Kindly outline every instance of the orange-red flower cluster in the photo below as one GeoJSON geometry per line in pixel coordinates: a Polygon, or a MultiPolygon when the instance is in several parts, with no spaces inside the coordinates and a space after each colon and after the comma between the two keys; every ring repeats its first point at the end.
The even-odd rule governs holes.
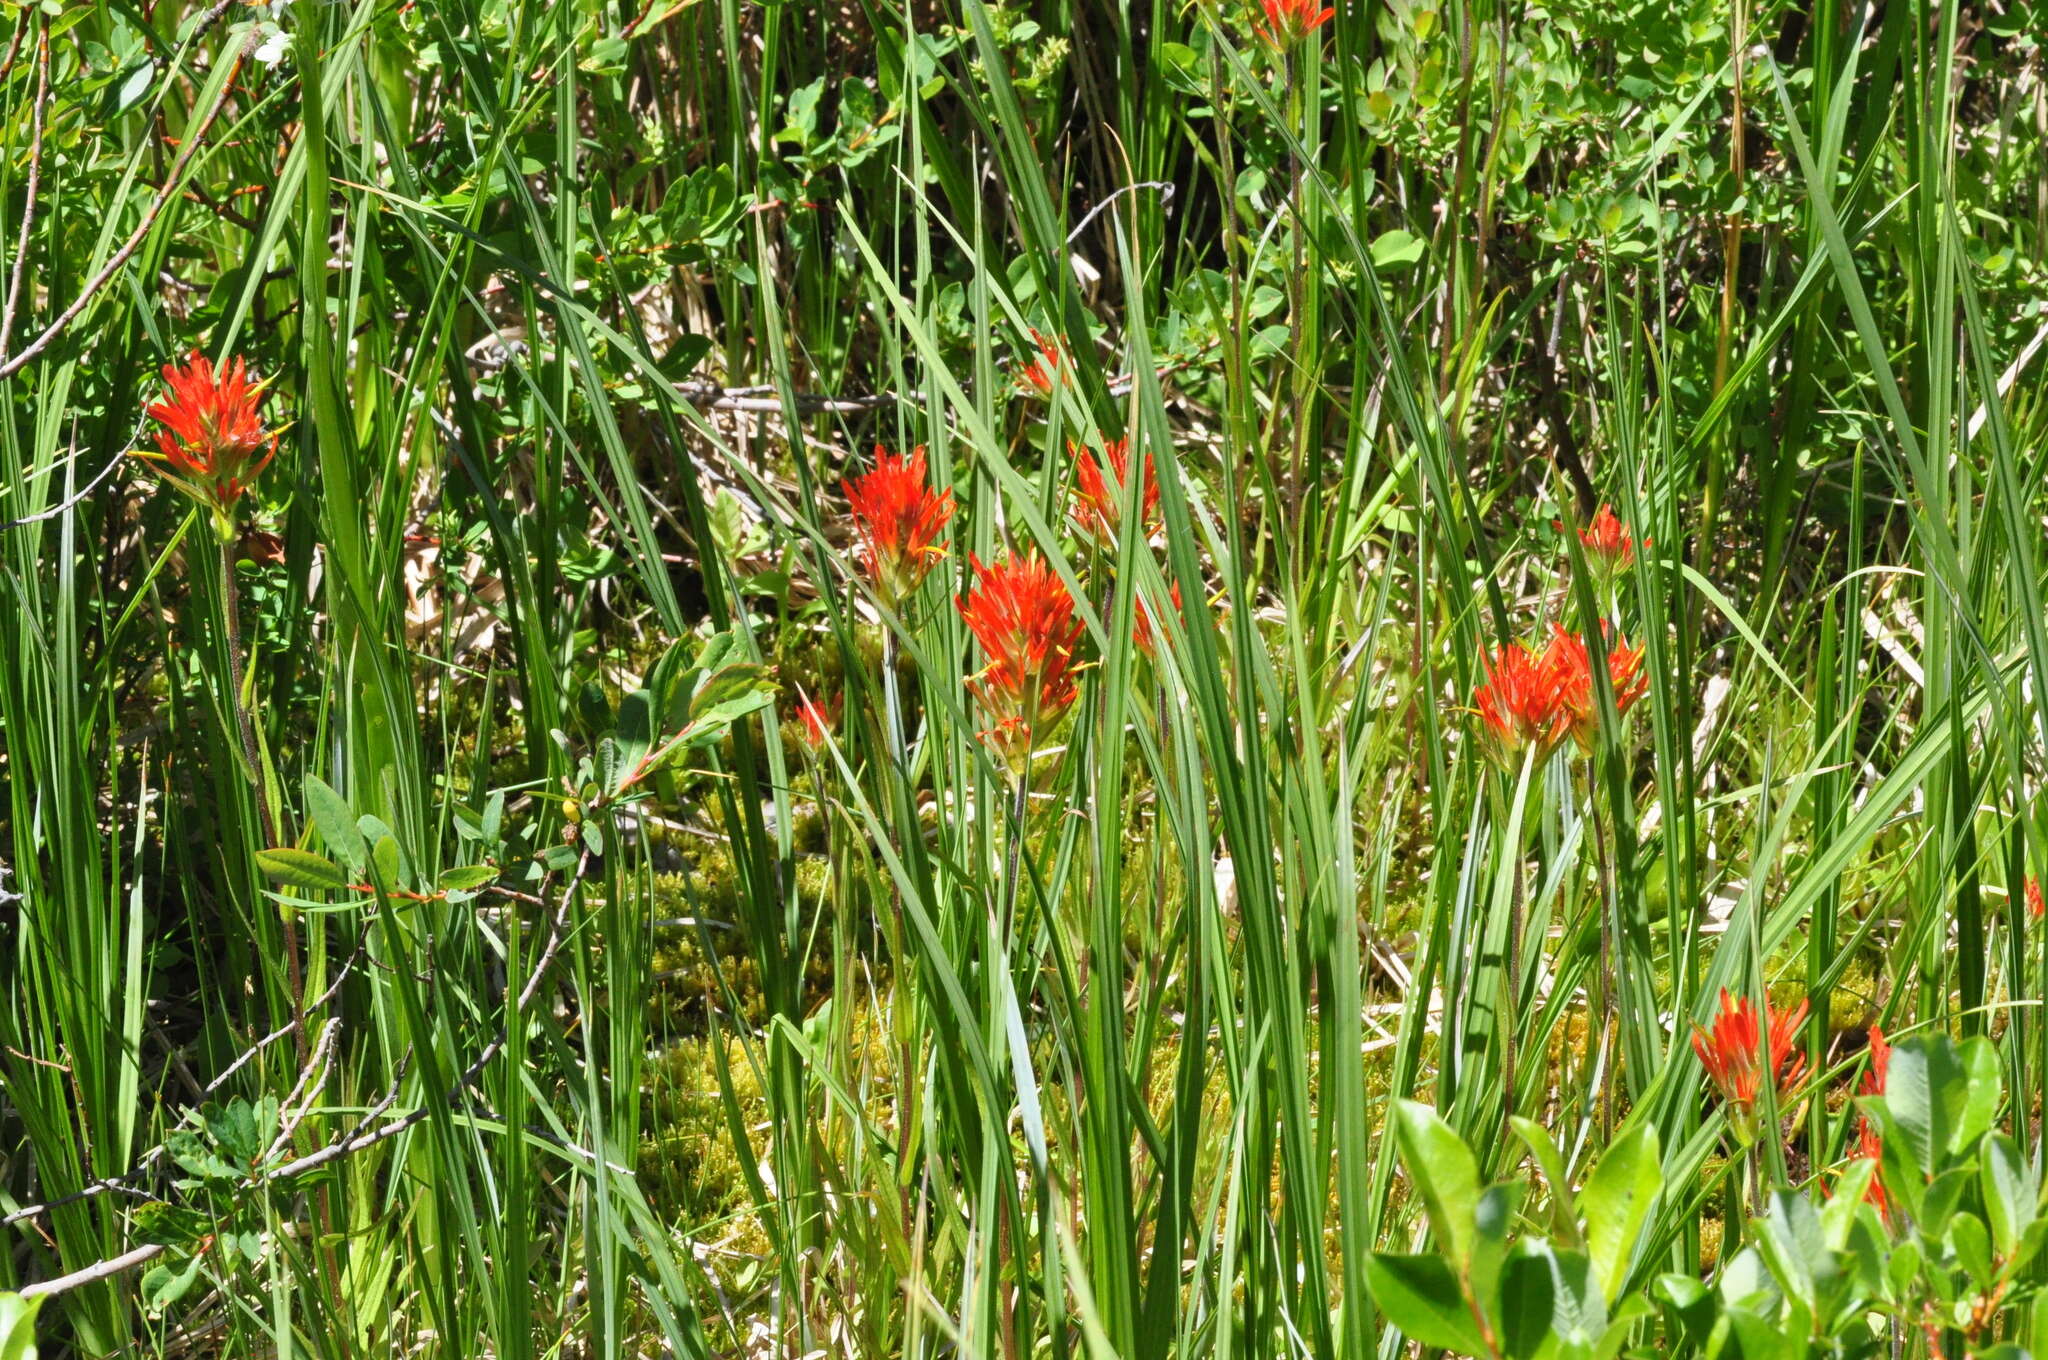
{"type": "Polygon", "coordinates": [[[1748,1120],[1768,1075],[1779,1100],[1788,1103],[1804,1075],[1806,1059],[1792,1051],[1798,1030],[1806,1018],[1808,1006],[1804,1000],[1790,1012],[1771,1011],[1766,1003],[1767,1043],[1756,1005],[1748,997],[1736,998],[1723,988],[1720,994],[1720,1008],[1710,1031],[1695,1025],[1691,1042],[1700,1060],[1730,1106],[1738,1128],[1749,1138],[1748,1120]]]}
{"type": "Polygon", "coordinates": [[[2030,874],[2024,881],[2024,897],[2028,913],[2034,918],[2039,919],[2048,914],[2048,903],[2044,903],[2043,893],[2039,880],[2030,874]]]}
{"type": "Polygon", "coordinates": [[[1019,388],[1034,390],[1042,396],[1050,397],[1064,376],[1059,345],[1033,328],[1031,335],[1040,355],[1019,374],[1019,388]]]}
{"type": "Polygon", "coordinates": [[[925,448],[920,446],[906,454],[891,454],[877,444],[875,467],[866,474],[846,479],[844,485],[870,576],[879,595],[893,607],[917,589],[943,550],[937,541],[954,510],[951,491],[934,492],[928,484],[925,448]]]}
{"type": "Polygon", "coordinates": [[[977,579],[973,588],[957,607],[990,660],[968,685],[992,719],[992,727],[981,735],[1020,772],[1039,738],[1058,721],[1076,697],[1074,674],[1084,626],[1074,618],[1075,603],[1066,586],[1042,558],[1030,554],[1001,558],[991,566],[969,556],[977,579]]]}
{"type": "MultiPolygon", "coordinates": [[[[1551,642],[1540,653],[1517,641],[1482,661],[1484,680],[1475,690],[1473,704],[1478,713],[1490,753],[1507,768],[1517,765],[1526,749],[1533,747],[1540,759],[1569,734],[1584,751],[1591,752],[1598,725],[1598,705],[1589,651],[1583,638],[1553,624],[1551,642]]],[[[1624,713],[1647,692],[1642,649],[1610,636],[1607,651],[1608,676],[1619,713],[1624,713]]]]}
{"type": "MultiPolygon", "coordinates": [[[[1557,695],[1563,722],[1582,751],[1591,753],[1598,725],[1598,705],[1589,653],[1583,638],[1553,625],[1553,637],[1545,658],[1557,676],[1557,695]]],[[[1624,713],[1647,692],[1648,681],[1642,670],[1643,648],[1629,646],[1626,641],[1608,637],[1607,670],[1618,713],[1624,713]]]]}
{"type": "Polygon", "coordinates": [[[1264,36],[1274,47],[1284,49],[1299,43],[1334,16],[1334,8],[1325,7],[1318,9],[1317,0],[1262,0],[1265,17],[1264,36]]]}
{"type": "Polygon", "coordinates": [[[260,411],[268,395],[265,384],[250,381],[244,362],[238,357],[219,367],[195,350],[183,366],[167,365],[161,370],[168,389],[163,399],[148,408],[148,415],[158,423],[155,452],[142,455],[159,461],[163,479],[213,512],[216,528],[226,542],[234,537],[232,517],[237,502],[274,455],[279,432],[265,428],[260,411]]]}
{"type": "MultiPolygon", "coordinates": [[[[1093,453],[1070,441],[1069,450],[1075,461],[1077,488],[1072,520],[1078,532],[1113,550],[1120,533],[1130,463],[1128,438],[1106,441],[1103,460],[1099,461],[1093,453]]],[[[1140,497],[1140,529],[1146,538],[1158,527],[1160,490],[1154,458],[1148,451],[1142,460],[1140,497]]]]}
{"type": "Polygon", "coordinates": [[[1479,715],[1490,752],[1506,767],[1517,764],[1525,748],[1534,747],[1540,757],[1554,747],[1559,736],[1560,703],[1558,679],[1548,653],[1536,654],[1524,643],[1515,641],[1481,662],[1485,678],[1474,691],[1473,704],[1479,715]]]}

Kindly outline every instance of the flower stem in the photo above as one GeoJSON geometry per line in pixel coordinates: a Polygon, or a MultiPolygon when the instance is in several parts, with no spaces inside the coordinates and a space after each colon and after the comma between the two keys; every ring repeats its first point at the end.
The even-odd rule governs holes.
{"type": "MultiPolygon", "coordinates": [[[[279,845],[276,821],[270,804],[268,785],[251,713],[244,699],[244,655],[235,570],[233,541],[222,539],[219,543],[220,588],[225,631],[229,705],[235,721],[244,773],[252,787],[264,847],[271,848],[279,845]]],[[[308,1058],[304,1025],[303,988],[296,923],[290,907],[280,911],[284,939],[289,1003],[295,1044],[302,1067],[308,1058]]]]}

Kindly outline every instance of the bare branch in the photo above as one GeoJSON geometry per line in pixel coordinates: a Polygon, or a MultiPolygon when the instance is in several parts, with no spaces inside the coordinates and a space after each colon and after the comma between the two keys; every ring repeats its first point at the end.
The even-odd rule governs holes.
{"type": "MultiPolygon", "coordinates": [[[[139,249],[172,198],[184,171],[225,107],[234,86],[235,71],[231,72],[215,102],[198,125],[187,134],[162,190],[153,198],[134,232],[41,334],[16,355],[0,363],[0,379],[20,371],[53,342],[139,249]]],[[[237,49],[231,59],[238,71],[255,38],[253,30],[237,49]]],[[[202,29],[223,14],[233,0],[219,0],[202,22],[202,29]]]]}
{"type": "Polygon", "coordinates": [[[26,201],[4,307],[0,309],[0,358],[4,358],[12,341],[13,327],[26,270],[26,264],[38,199],[49,87],[50,56],[47,25],[38,31],[38,84],[32,110],[32,137],[26,189],[26,201]]]}

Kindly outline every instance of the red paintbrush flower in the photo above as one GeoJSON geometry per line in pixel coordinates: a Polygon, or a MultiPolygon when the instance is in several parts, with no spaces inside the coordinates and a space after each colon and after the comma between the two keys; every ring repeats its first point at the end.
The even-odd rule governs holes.
{"type": "Polygon", "coordinates": [[[1557,670],[1549,652],[1537,654],[1518,641],[1481,660],[1485,679],[1474,691],[1473,706],[1479,715],[1489,754],[1506,769],[1517,768],[1526,749],[1533,747],[1539,759],[1548,753],[1562,736],[1568,719],[1563,707],[1557,670]]]}
{"type": "MultiPolygon", "coordinates": [[[[1543,658],[1554,678],[1563,722],[1583,752],[1591,753],[1598,726],[1599,709],[1592,679],[1590,654],[1582,637],[1553,624],[1551,642],[1543,658]]],[[[1601,631],[1609,643],[1606,656],[1609,679],[1619,715],[1624,713],[1647,692],[1648,682],[1642,671],[1644,650],[1615,637],[1604,623],[1601,631]]]]}
{"type": "Polygon", "coordinates": [[[1064,377],[1060,349],[1055,341],[1033,329],[1030,334],[1041,356],[1023,369],[1018,380],[1020,389],[1034,390],[1041,396],[1050,397],[1064,377]]]}
{"type": "Polygon", "coordinates": [[[1793,1054],[1793,1043],[1809,1008],[1804,1000],[1792,1012],[1773,1012],[1766,1006],[1768,1041],[1765,1045],[1756,1005],[1746,997],[1735,998],[1724,987],[1720,994],[1720,1008],[1710,1031],[1695,1025],[1691,1042],[1700,1060],[1730,1106],[1733,1119],[1745,1142],[1752,1138],[1748,1120],[1760,1094],[1763,1078],[1768,1074],[1780,1101],[1788,1103],[1804,1075],[1805,1056],[1793,1054]]]}
{"type": "Polygon", "coordinates": [[[802,725],[802,737],[808,747],[815,751],[823,748],[836,722],[836,705],[816,700],[808,695],[802,695],[798,701],[797,715],[802,725]]]}
{"type": "Polygon", "coordinates": [[[274,455],[280,431],[265,429],[260,411],[268,393],[264,383],[250,381],[243,361],[238,357],[217,368],[208,358],[194,350],[183,367],[165,364],[162,373],[167,386],[165,397],[146,411],[158,424],[155,452],[138,450],[138,455],[157,461],[163,479],[213,512],[216,528],[226,542],[234,538],[232,519],[235,504],[274,455]]]}
{"type": "Polygon", "coordinates": [[[878,443],[874,468],[866,474],[845,479],[844,486],[868,570],[878,594],[893,607],[915,591],[943,550],[936,541],[953,513],[952,492],[934,492],[928,484],[925,448],[920,445],[909,453],[891,455],[878,443]]]}
{"type": "MultiPolygon", "coordinates": [[[[1137,648],[1148,657],[1155,656],[1155,635],[1150,615],[1151,611],[1141,594],[1137,600],[1133,631],[1133,641],[1137,648]]],[[[1175,614],[1182,611],[1182,598],[1179,585],[1175,582],[1170,589],[1170,600],[1175,614]]]]}
{"type": "MultiPolygon", "coordinates": [[[[1868,1159],[1881,1165],[1882,1153],[1882,1137],[1866,1117],[1862,1122],[1859,1130],[1856,1156],[1861,1159],[1868,1159]]],[[[1881,1169],[1874,1172],[1865,1192],[1865,1201],[1873,1205],[1886,1220],[1890,1219],[1890,1199],[1883,1185],[1881,1169]]]]}
{"type": "Polygon", "coordinates": [[[2037,919],[2041,918],[2048,913],[2048,903],[2044,903],[2042,888],[2037,878],[2030,875],[2024,880],[2024,897],[2027,910],[2030,915],[2037,919]]]}
{"type": "MultiPolygon", "coordinates": [[[[1881,1096],[1885,1093],[1891,1049],[1880,1027],[1872,1026],[1868,1032],[1870,1064],[1861,1085],[1861,1094],[1865,1096],[1881,1096]]],[[[1882,1135],[1868,1115],[1860,1119],[1857,1156],[1881,1163],[1882,1153],[1882,1135]]],[[[1889,1197],[1883,1186],[1881,1172],[1873,1176],[1866,1194],[1866,1201],[1873,1204],[1883,1216],[1889,1218],[1889,1197]]]]}
{"type": "Polygon", "coordinates": [[[1891,1048],[1879,1026],[1872,1026],[1868,1032],[1868,1047],[1870,1063],[1863,1080],[1860,1093],[1866,1096],[1884,1095],[1886,1089],[1891,1048]]]}
{"type": "Polygon", "coordinates": [[[1262,0],[1266,20],[1262,35],[1277,49],[1286,49],[1302,41],[1334,16],[1334,8],[1325,7],[1318,10],[1316,0],[1262,0]]]}
{"type": "MultiPolygon", "coordinates": [[[[1589,568],[1598,579],[1606,581],[1626,570],[1632,565],[1636,544],[1609,504],[1603,502],[1588,525],[1577,531],[1589,568]]],[[[1641,546],[1648,548],[1651,541],[1644,539],[1641,546]]]]}
{"type": "Polygon", "coordinates": [[[1061,717],[1076,697],[1074,673],[1084,626],[1074,618],[1074,601],[1066,586],[1042,558],[1031,554],[1002,558],[991,566],[969,556],[977,579],[972,591],[957,603],[963,618],[989,658],[987,666],[967,683],[994,723],[982,736],[1007,759],[1012,769],[1022,771],[1037,740],[1061,717]]]}
{"type": "MultiPolygon", "coordinates": [[[[1077,485],[1072,520],[1078,532],[1094,538],[1106,548],[1114,549],[1118,540],[1129,472],[1128,439],[1106,441],[1102,462],[1090,451],[1070,441],[1070,453],[1074,459],[1077,485]]],[[[1154,460],[1149,452],[1143,457],[1140,499],[1140,527],[1147,538],[1158,526],[1160,489],[1154,460]]]]}

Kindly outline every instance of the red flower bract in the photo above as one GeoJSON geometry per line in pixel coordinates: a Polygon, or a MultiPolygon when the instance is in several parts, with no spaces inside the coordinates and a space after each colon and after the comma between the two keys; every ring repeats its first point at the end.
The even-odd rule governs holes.
{"type": "Polygon", "coordinates": [[[2041,918],[2048,913],[2048,903],[2044,903],[2042,888],[2037,878],[2030,875],[2024,880],[2024,897],[2027,910],[2030,915],[2037,919],[2041,918]]]}
{"type": "Polygon", "coordinates": [[[1264,35],[1275,48],[1290,47],[1307,37],[1334,16],[1334,9],[1327,7],[1318,9],[1316,0],[1262,0],[1266,20],[1264,35]]]}
{"type": "Polygon", "coordinates": [[[991,565],[969,557],[977,578],[973,588],[957,607],[989,659],[986,667],[968,682],[971,690],[994,721],[983,737],[1007,759],[1013,769],[1021,770],[1040,736],[1061,717],[1076,697],[1074,670],[1084,627],[1074,617],[1074,599],[1061,579],[1036,554],[1006,557],[991,565]]]}
{"type": "MultiPolygon", "coordinates": [[[[1868,1032],[1870,1064],[1862,1082],[1860,1093],[1865,1096],[1882,1096],[1886,1089],[1891,1049],[1880,1027],[1872,1026],[1868,1032]]],[[[1868,1115],[1860,1119],[1856,1156],[1882,1163],[1882,1135],[1868,1115]]],[[[1866,1201],[1874,1205],[1884,1216],[1889,1217],[1889,1197],[1883,1185],[1881,1172],[1873,1176],[1866,1193],[1866,1201]]]]}
{"type": "Polygon", "coordinates": [[[835,706],[821,702],[806,695],[799,699],[797,715],[801,722],[803,740],[812,750],[824,748],[828,736],[835,724],[835,706]]]}
{"type": "Polygon", "coordinates": [[[1860,1093],[1867,1096],[1883,1095],[1886,1089],[1891,1048],[1879,1026],[1872,1026],[1868,1032],[1870,1065],[1862,1081],[1860,1093]]]}
{"type": "Polygon", "coordinates": [[[1768,1043],[1763,1042],[1757,1008],[1747,997],[1735,998],[1724,987],[1720,994],[1720,1008],[1709,1031],[1695,1025],[1692,1042],[1695,1052],[1728,1103],[1744,1118],[1752,1110],[1760,1094],[1763,1078],[1768,1073],[1780,1100],[1789,1100],[1804,1074],[1805,1058],[1792,1052],[1797,1031],[1807,1016],[1808,1006],[1804,1000],[1791,1012],[1768,1011],[1768,1043]]]}
{"type": "Polygon", "coordinates": [[[165,365],[162,372],[167,388],[164,399],[149,407],[147,414],[161,426],[155,434],[156,452],[142,455],[160,460],[164,479],[215,513],[217,527],[224,536],[232,537],[231,516],[237,502],[274,455],[279,433],[264,427],[260,410],[268,394],[264,384],[250,381],[243,359],[236,358],[218,367],[195,350],[183,366],[165,365]]]}
{"type": "MultiPolygon", "coordinates": [[[[1151,611],[1141,594],[1136,603],[1133,636],[1135,646],[1149,658],[1155,655],[1155,636],[1151,618],[1151,611]]],[[[1179,583],[1174,583],[1170,590],[1171,605],[1176,614],[1182,611],[1182,597],[1179,583]]]]}
{"type": "MultiPolygon", "coordinates": [[[[1107,440],[1101,461],[1090,451],[1070,442],[1069,449],[1074,459],[1077,483],[1073,519],[1077,532],[1094,538],[1106,548],[1114,548],[1118,540],[1129,472],[1128,439],[1107,440]]],[[[1143,457],[1140,497],[1140,528],[1147,538],[1157,526],[1160,491],[1155,462],[1149,452],[1143,457]]]]}
{"type": "Polygon", "coordinates": [[[1019,374],[1019,387],[1037,391],[1042,396],[1050,396],[1063,377],[1060,351],[1056,342],[1034,329],[1030,333],[1040,355],[1019,374]]]}
{"type": "Polygon", "coordinates": [[[1561,736],[1565,720],[1557,670],[1549,652],[1539,655],[1517,641],[1482,661],[1485,680],[1474,690],[1473,705],[1480,718],[1489,753],[1506,768],[1518,764],[1525,749],[1533,747],[1539,758],[1549,752],[1561,736]]]}
{"type": "MultiPolygon", "coordinates": [[[[1591,753],[1598,727],[1599,708],[1592,678],[1592,663],[1584,638],[1554,625],[1552,639],[1542,659],[1552,674],[1562,721],[1582,750],[1591,753]]],[[[1616,639],[1603,624],[1603,635],[1608,643],[1606,657],[1609,680],[1618,714],[1623,714],[1647,692],[1648,682],[1642,671],[1643,648],[1629,646],[1625,639],[1616,639]]]]}
{"type": "Polygon", "coordinates": [[[1626,527],[1615,515],[1611,505],[1603,503],[1587,526],[1578,530],[1578,535],[1593,570],[1601,576],[1611,576],[1625,570],[1632,564],[1636,544],[1626,527]]]}
{"type": "Polygon", "coordinates": [[[893,455],[877,444],[875,467],[866,474],[846,479],[844,486],[870,575],[879,594],[893,607],[917,588],[943,550],[936,542],[953,512],[951,491],[933,492],[928,483],[925,450],[922,445],[905,454],[893,455]]]}

